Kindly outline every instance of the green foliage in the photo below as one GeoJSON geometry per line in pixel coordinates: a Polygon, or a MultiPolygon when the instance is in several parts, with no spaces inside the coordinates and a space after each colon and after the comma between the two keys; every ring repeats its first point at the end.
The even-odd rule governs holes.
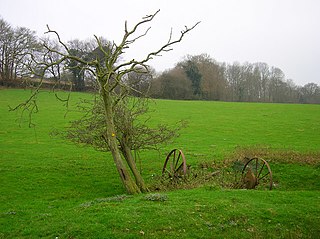
{"type": "Polygon", "coordinates": [[[194,61],[188,60],[183,66],[184,69],[187,76],[192,83],[193,90],[193,94],[200,97],[201,95],[201,81],[202,75],[201,75],[197,66],[194,61]]]}
{"type": "MultiPolygon", "coordinates": [[[[28,128],[28,113],[19,126],[20,112],[8,112],[7,104],[13,106],[26,98],[30,92],[21,90],[0,90],[0,183],[0,238],[138,238],[143,236],[150,238],[219,238],[317,238],[320,233],[319,225],[320,205],[319,182],[320,168],[316,158],[319,150],[320,114],[319,105],[252,104],[212,102],[156,101],[156,105],[150,105],[157,111],[150,113],[150,124],[169,123],[184,119],[188,120],[190,126],[182,130],[181,135],[168,149],[160,152],[145,151],[140,154],[142,175],[151,183],[161,172],[165,157],[170,148],[183,148],[188,163],[197,168],[200,164],[218,165],[225,158],[234,160],[254,151],[242,151],[237,155],[233,154],[240,146],[249,148],[253,147],[272,151],[272,153],[261,155],[267,157],[273,172],[276,185],[275,190],[271,191],[225,189],[213,184],[190,190],[178,190],[134,196],[125,195],[111,156],[107,153],[99,152],[87,147],[81,147],[49,136],[53,127],[62,129],[79,116],[79,112],[70,111],[64,119],[66,110],[51,92],[40,92],[39,97],[39,112],[32,117],[36,128],[28,128]],[[283,160],[275,154],[282,151],[282,157],[285,151],[295,152],[283,160]],[[153,199],[161,198],[167,196],[168,200],[147,200],[148,195],[153,199]],[[307,154],[308,163],[297,160],[307,154]]],[[[87,94],[72,93],[69,109],[73,108],[77,98],[91,98],[87,94]]],[[[58,93],[62,98],[65,93],[58,93]]]]}

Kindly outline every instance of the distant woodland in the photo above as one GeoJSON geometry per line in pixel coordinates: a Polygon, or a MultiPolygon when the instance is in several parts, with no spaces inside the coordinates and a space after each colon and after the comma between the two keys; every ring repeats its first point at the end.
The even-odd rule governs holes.
{"type": "MultiPolygon", "coordinates": [[[[136,96],[138,92],[143,92],[152,98],[189,100],[203,100],[249,102],[301,103],[320,103],[320,86],[315,83],[309,83],[303,86],[296,85],[292,79],[287,79],[284,72],[280,69],[262,62],[254,63],[229,63],[219,62],[207,54],[195,55],[188,55],[172,68],[158,74],[155,69],[150,69],[150,74],[128,74],[126,81],[130,83],[135,90],[131,93],[136,96]]],[[[44,46],[43,42],[60,51],[62,47],[57,40],[37,37],[34,31],[24,27],[13,27],[0,17],[0,86],[7,87],[29,87],[37,84],[42,67],[56,61],[59,57],[57,53],[49,52],[44,46]],[[34,70],[36,64],[39,70],[34,70]]],[[[43,84],[49,87],[53,86],[76,91],[91,91],[94,87],[91,73],[86,70],[86,66],[69,60],[67,63],[54,65],[46,74],[43,84]]],[[[72,50],[74,55],[83,56],[89,59],[99,59],[99,51],[93,47],[92,40],[83,41],[76,39],[68,42],[68,47],[72,50]]],[[[111,42],[105,39],[100,38],[107,50],[111,42]]]]}
{"type": "Polygon", "coordinates": [[[286,79],[284,72],[280,69],[261,62],[257,63],[246,63],[242,64],[235,62],[231,64],[218,62],[206,54],[194,56],[188,56],[182,61],[177,64],[174,68],[164,72],[152,80],[151,89],[151,95],[156,98],[175,99],[193,99],[222,101],[251,102],[315,103],[320,103],[320,87],[314,83],[309,83],[303,86],[298,86],[290,79],[286,79]]]}

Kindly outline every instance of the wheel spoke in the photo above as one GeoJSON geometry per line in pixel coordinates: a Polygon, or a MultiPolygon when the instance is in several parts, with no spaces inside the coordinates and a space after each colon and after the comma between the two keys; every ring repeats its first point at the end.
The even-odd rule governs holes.
{"type": "Polygon", "coordinates": [[[267,173],[262,177],[258,179],[260,180],[264,178],[271,173],[269,172],[267,173]]]}
{"type": "Polygon", "coordinates": [[[171,173],[167,168],[165,170],[168,174],[169,177],[173,177],[171,175],[172,171],[171,173]]]}
{"type": "Polygon", "coordinates": [[[176,153],[176,150],[174,150],[173,158],[172,160],[171,169],[173,173],[175,169],[176,153]]]}
{"type": "Polygon", "coordinates": [[[257,174],[257,178],[259,178],[261,173],[262,173],[262,171],[265,165],[265,164],[264,162],[260,170],[258,176],[257,174]]]}
{"type": "Polygon", "coordinates": [[[179,151],[178,159],[177,157],[176,163],[174,168],[176,169],[180,159],[181,153],[179,151]]]}
{"type": "Polygon", "coordinates": [[[168,175],[169,178],[172,178],[177,179],[181,177],[179,176],[186,176],[186,161],[184,155],[182,151],[178,149],[174,149],[169,153],[167,157],[162,171],[162,175],[168,175]]]}
{"type": "Polygon", "coordinates": [[[177,172],[183,167],[183,163],[181,163],[179,167],[175,169],[175,172],[177,172]]]}

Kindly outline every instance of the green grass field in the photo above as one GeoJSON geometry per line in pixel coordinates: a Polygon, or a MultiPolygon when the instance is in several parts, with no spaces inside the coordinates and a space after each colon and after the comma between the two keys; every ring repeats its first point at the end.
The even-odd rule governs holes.
{"type": "MultiPolygon", "coordinates": [[[[149,106],[152,110],[150,124],[167,123],[172,124],[182,119],[188,121],[188,127],[181,131],[181,136],[171,144],[163,147],[160,152],[146,151],[140,153],[141,168],[143,176],[150,185],[154,183],[155,176],[160,175],[166,154],[173,148],[181,148],[185,153],[188,163],[194,167],[204,162],[221,162],[226,159],[235,159],[245,154],[264,154],[270,163],[277,186],[271,191],[230,189],[208,184],[194,189],[158,192],[163,200],[152,200],[153,194],[132,196],[126,195],[109,154],[96,151],[88,147],[80,146],[50,136],[50,131],[54,128],[61,129],[77,116],[77,112],[71,112],[64,118],[66,110],[60,102],[56,100],[53,93],[43,92],[38,96],[39,112],[32,117],[36,128],[29,128],[27,114],[20,123],[20,112],[8,112],[8,105],[14,106],[28,97],[31,91],[17,90],[0,90],[0,194],[0,238],[253,238],[320,238],[320,105],[275,104],[156,100],[149,106]]],[[[90,97],[86,94],[72,93],[71,109],[78,97],[90,97]]]]}

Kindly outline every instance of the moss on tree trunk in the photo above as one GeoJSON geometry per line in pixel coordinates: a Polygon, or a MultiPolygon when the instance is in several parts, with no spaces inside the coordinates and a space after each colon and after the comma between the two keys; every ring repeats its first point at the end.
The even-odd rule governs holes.
{"type": "Polygon", "coordinates": [[[110,150],[112,154],[117,170],[120,176],[122,182],[128,193],[131,194],[141,193],[141,191],[134,180],[132,178],[126,167],[124,162],[121,156],[121,154],[116,137],[116,133],[113,116],[114,118],[112,107],[113,107],[113,103],[112,98],[108,93],[107,91],[102,91],[102,95],[104,103],[105,112],[106,120],[106,130],[107,128],[106,136],[110,150]]]}

